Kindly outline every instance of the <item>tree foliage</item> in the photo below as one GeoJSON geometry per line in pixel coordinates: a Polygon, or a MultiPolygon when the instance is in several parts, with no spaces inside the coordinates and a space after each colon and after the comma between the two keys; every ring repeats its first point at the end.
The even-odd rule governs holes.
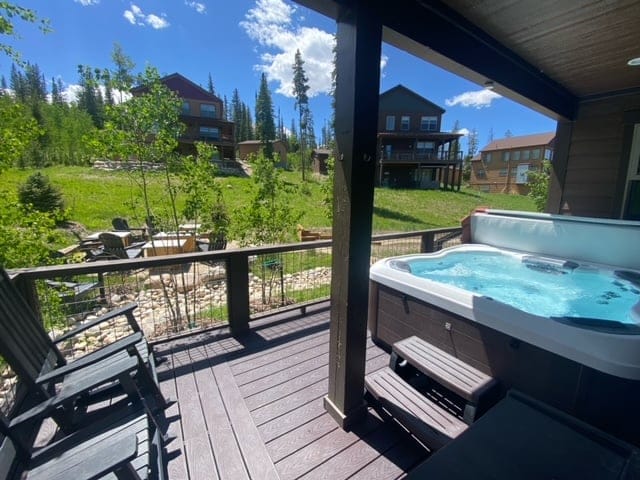
{"type": "Polygon", "coordinates": [[[26,205],[30,205],[36,210],[40,212],[53,213],[60,213],[64,208],[64,201],[62,193],[59,188],[53,185],[47,176],[40,172],[36,172],[28,177],[24,183],[19,186],[18,191],[18,197],[20,202],[26,205]]]}
{"type": "Polygon", "coordinates": [[[540,171],[528,171],[528,185],[530,190],[528,195],[532,198],[538,211],[542,212],[546,209],[549,187],[549,181],[551,169],[551,163],[545,160],[540,171]]]}
{"type": "Polygon", "coordinates": [[[274,112],[272,100],[265,73],[262,73],[259,91],[256,103],[256,124],[255,126],[257,138],[262,142],[265,155],[267,158],[271,158],[273,153],[273,147],[272,143],[276,136],[276,130],[274,118],[274,112]]]}
{"type": "Polygon", "coordinates": [[[0,96],[0,173],[6,168],[16,165],[23,157],[29,149],[43,133],[42,129],[31,115],[30,109],[22,103],[18,103],[8,96],[0,96]]]}
{"type": "Polygon", "coordinates": [[[252,177],[255,185],[254,195],[248,205],[236,212],[236,220],[234,234],[242,246],[284,243],[290,238],[301,215],[301,212],[295,212],[290,201],[290,192],[271,158],[261,153],[252,161],[253,173],[252,177]]]}
{"type": "MultiPolygon", "coordinates": [[[[49,21],[46,19],[39,18],[35,10],[19,6],[7,1],[0,1],[0,35],[7,36],[16,39],[20,38],[15,29],[15,20],[18,19],[25,22],[37,24],[43,33],[47,33],[51,31],[49,21]]],[[[15,62],[21,63],[19,52],[3,42],[0,42],[0,52],[6,55],[15,62]]]]}
{"type": "Polygon", "coordinates": [[[310,127],[313,132],[313,123],[308,103],[309,99],[307,93],[309,89],[308,80],[304,68],[304,63],[300,51],[296,50],[293,67],[293,95],[295,99],[294,109],[298,109],[299,117],[300,147],[300,164],[303,182],[305,179],[305,173],[306,167],[305,156],[307,148],[311,147],[309,135],[310,127]]]}
{"type": "Polygon", "coordinates": [[[0,197],[3,207],[0,211],[0,266],[7,269],[12,268],[29,267],[58,263],[51,245],[61,242],[60,233],[55,230],[56,218],[55,214],[38,212],[29,205],[25,205],[19,201],[15,192],[0,191],[0,197]]]}

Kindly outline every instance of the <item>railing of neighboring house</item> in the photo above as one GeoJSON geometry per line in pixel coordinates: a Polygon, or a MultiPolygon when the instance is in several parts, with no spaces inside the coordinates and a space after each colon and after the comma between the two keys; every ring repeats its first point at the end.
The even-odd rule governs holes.
{"type": "Polygon", "coordinates": [[[450,155],[449,151],[439,152],[421,152],[418,150],[394,150],[389,154],[383,152],[382,162],[420,162],[427,163],[432,162],[456,164],[462,162],[462,152],[452,153],[450,155]]]}

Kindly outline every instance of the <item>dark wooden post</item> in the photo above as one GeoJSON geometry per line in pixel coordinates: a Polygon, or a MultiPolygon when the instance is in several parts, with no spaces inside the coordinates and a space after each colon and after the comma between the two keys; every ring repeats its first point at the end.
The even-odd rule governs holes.
{"type": "Polygon", "coordinates": [[[242,252],[234,253],[229,254],[226,264],[227,298],[227,303],[229,323],[232,335],[236,336],[245,333],[249,330],[249,280],[248,257],[246,253],[242,252]]]}
{"type": "Polygon", "coordinates": [[[363,397],[365,367],[368,296],[368,277],[371,240],[375,168],[382,24],[377,15],[370,12],[368,6],[340,7],[337,18],[336,137],[339,155],[335,164],[331,309],[330,334],[329,389],[324,401],[325,408],[345,430],[364,416],[366,409],[363,397]]]}
{"type": "Polygon", "coordinates": [[[435,252],[435,236],[434,232],[427,232],[421,235],[421,241],[421,250],[420,248],[421,253],[430,253],[435,252]]]}

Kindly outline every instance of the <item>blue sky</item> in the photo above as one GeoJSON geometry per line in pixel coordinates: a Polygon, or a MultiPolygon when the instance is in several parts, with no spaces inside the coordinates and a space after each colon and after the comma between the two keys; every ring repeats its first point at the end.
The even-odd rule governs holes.
{"type": "MultiPolygon", "coordinates": [[[[297,48],[301,50],[311,87],[311,107],[317,132],[330,116],[330,100],[327,94],[330,82],[332,39],[336,27],[334,22],[311,11],[285,0],[165,0],[161,2],[150,0],[58,0],[52,1],[22,0],[19,5],[34,9],[42,17],[49,18],[53,31],[45,36],[33,25],[17,24],[20,39],[2,39],[21,51],[24,60],[37,63],[49,82],[52,77],[61,78],[71,93],[78,80],[77,65],[83,64],[95,67],[112,67],[111,54],[115,42],[119,43],[126,54],[134,60],[137,72],[150,63],[163,74],[178,72],[204,87],[211,72],[217,95],[230,98],[234,88],[238,88],[242,100],[253,107],[261,72],[267,73],[276,111],[281,110],[287,128],[297,116],[293,109],[294,101],[290,94],[293,58],[297,48]]],[[[555,130],[555,121],[386,44],[383,46],[381,92],[400,83],[447,110],[443,118],[443,130],[451,130],[456,119],[464,130],[478,130],[480,147],[486,145],[491,129],[496,139],[509,130],[516,136],[555,130]]],[[[9,80],[10,64],[6,57],[0,57],[0,72],[9,80]]]]}

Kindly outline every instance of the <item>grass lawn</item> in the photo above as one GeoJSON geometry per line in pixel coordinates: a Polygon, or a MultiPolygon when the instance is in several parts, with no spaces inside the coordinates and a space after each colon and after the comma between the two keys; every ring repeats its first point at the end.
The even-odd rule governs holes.
{"type": "MultiPolygon", "coordinates": [[[[516,195],[488,194],[465,188],[458,192],[386,189],[378,188],[375,192],[375,200],[373,226],[376,233],[454,226],[477,205],[504,209],[534,211],[535,207],[531,198],[516,195]]],[[[63,193],[70,215],[70,220],[81,223],[90,231],[110,229],[112,217],[125,217],[131,226],[142,225],[145,218],[140,189],[135,180],[136,176],[123,172],[108,172],[85,167],[69,167],[57,166],[41,170],[63,193]]],[[[300,223],[307,228],[331,226],[322,203],[321,180],[310,180],[302,189],[299,172],[283,172],[283,177],[294,191],[290,202],[303,214],[300,223]]],[[[233,223],[234,211],[248,203],[251,197],[254,186],[252,179],[232,177],[223,177],[224,194],[233,223]]],[[[150,195],[154,208],[159,214],[169,207],[163,174],[148,174],[151,181],[150,195]]],[[[16,189],[34,170],[9,169],[2,174],[2,189],[16,189]]],[[[184,194],[179,194],[178,207],[184,202],[184,194]]]]}

